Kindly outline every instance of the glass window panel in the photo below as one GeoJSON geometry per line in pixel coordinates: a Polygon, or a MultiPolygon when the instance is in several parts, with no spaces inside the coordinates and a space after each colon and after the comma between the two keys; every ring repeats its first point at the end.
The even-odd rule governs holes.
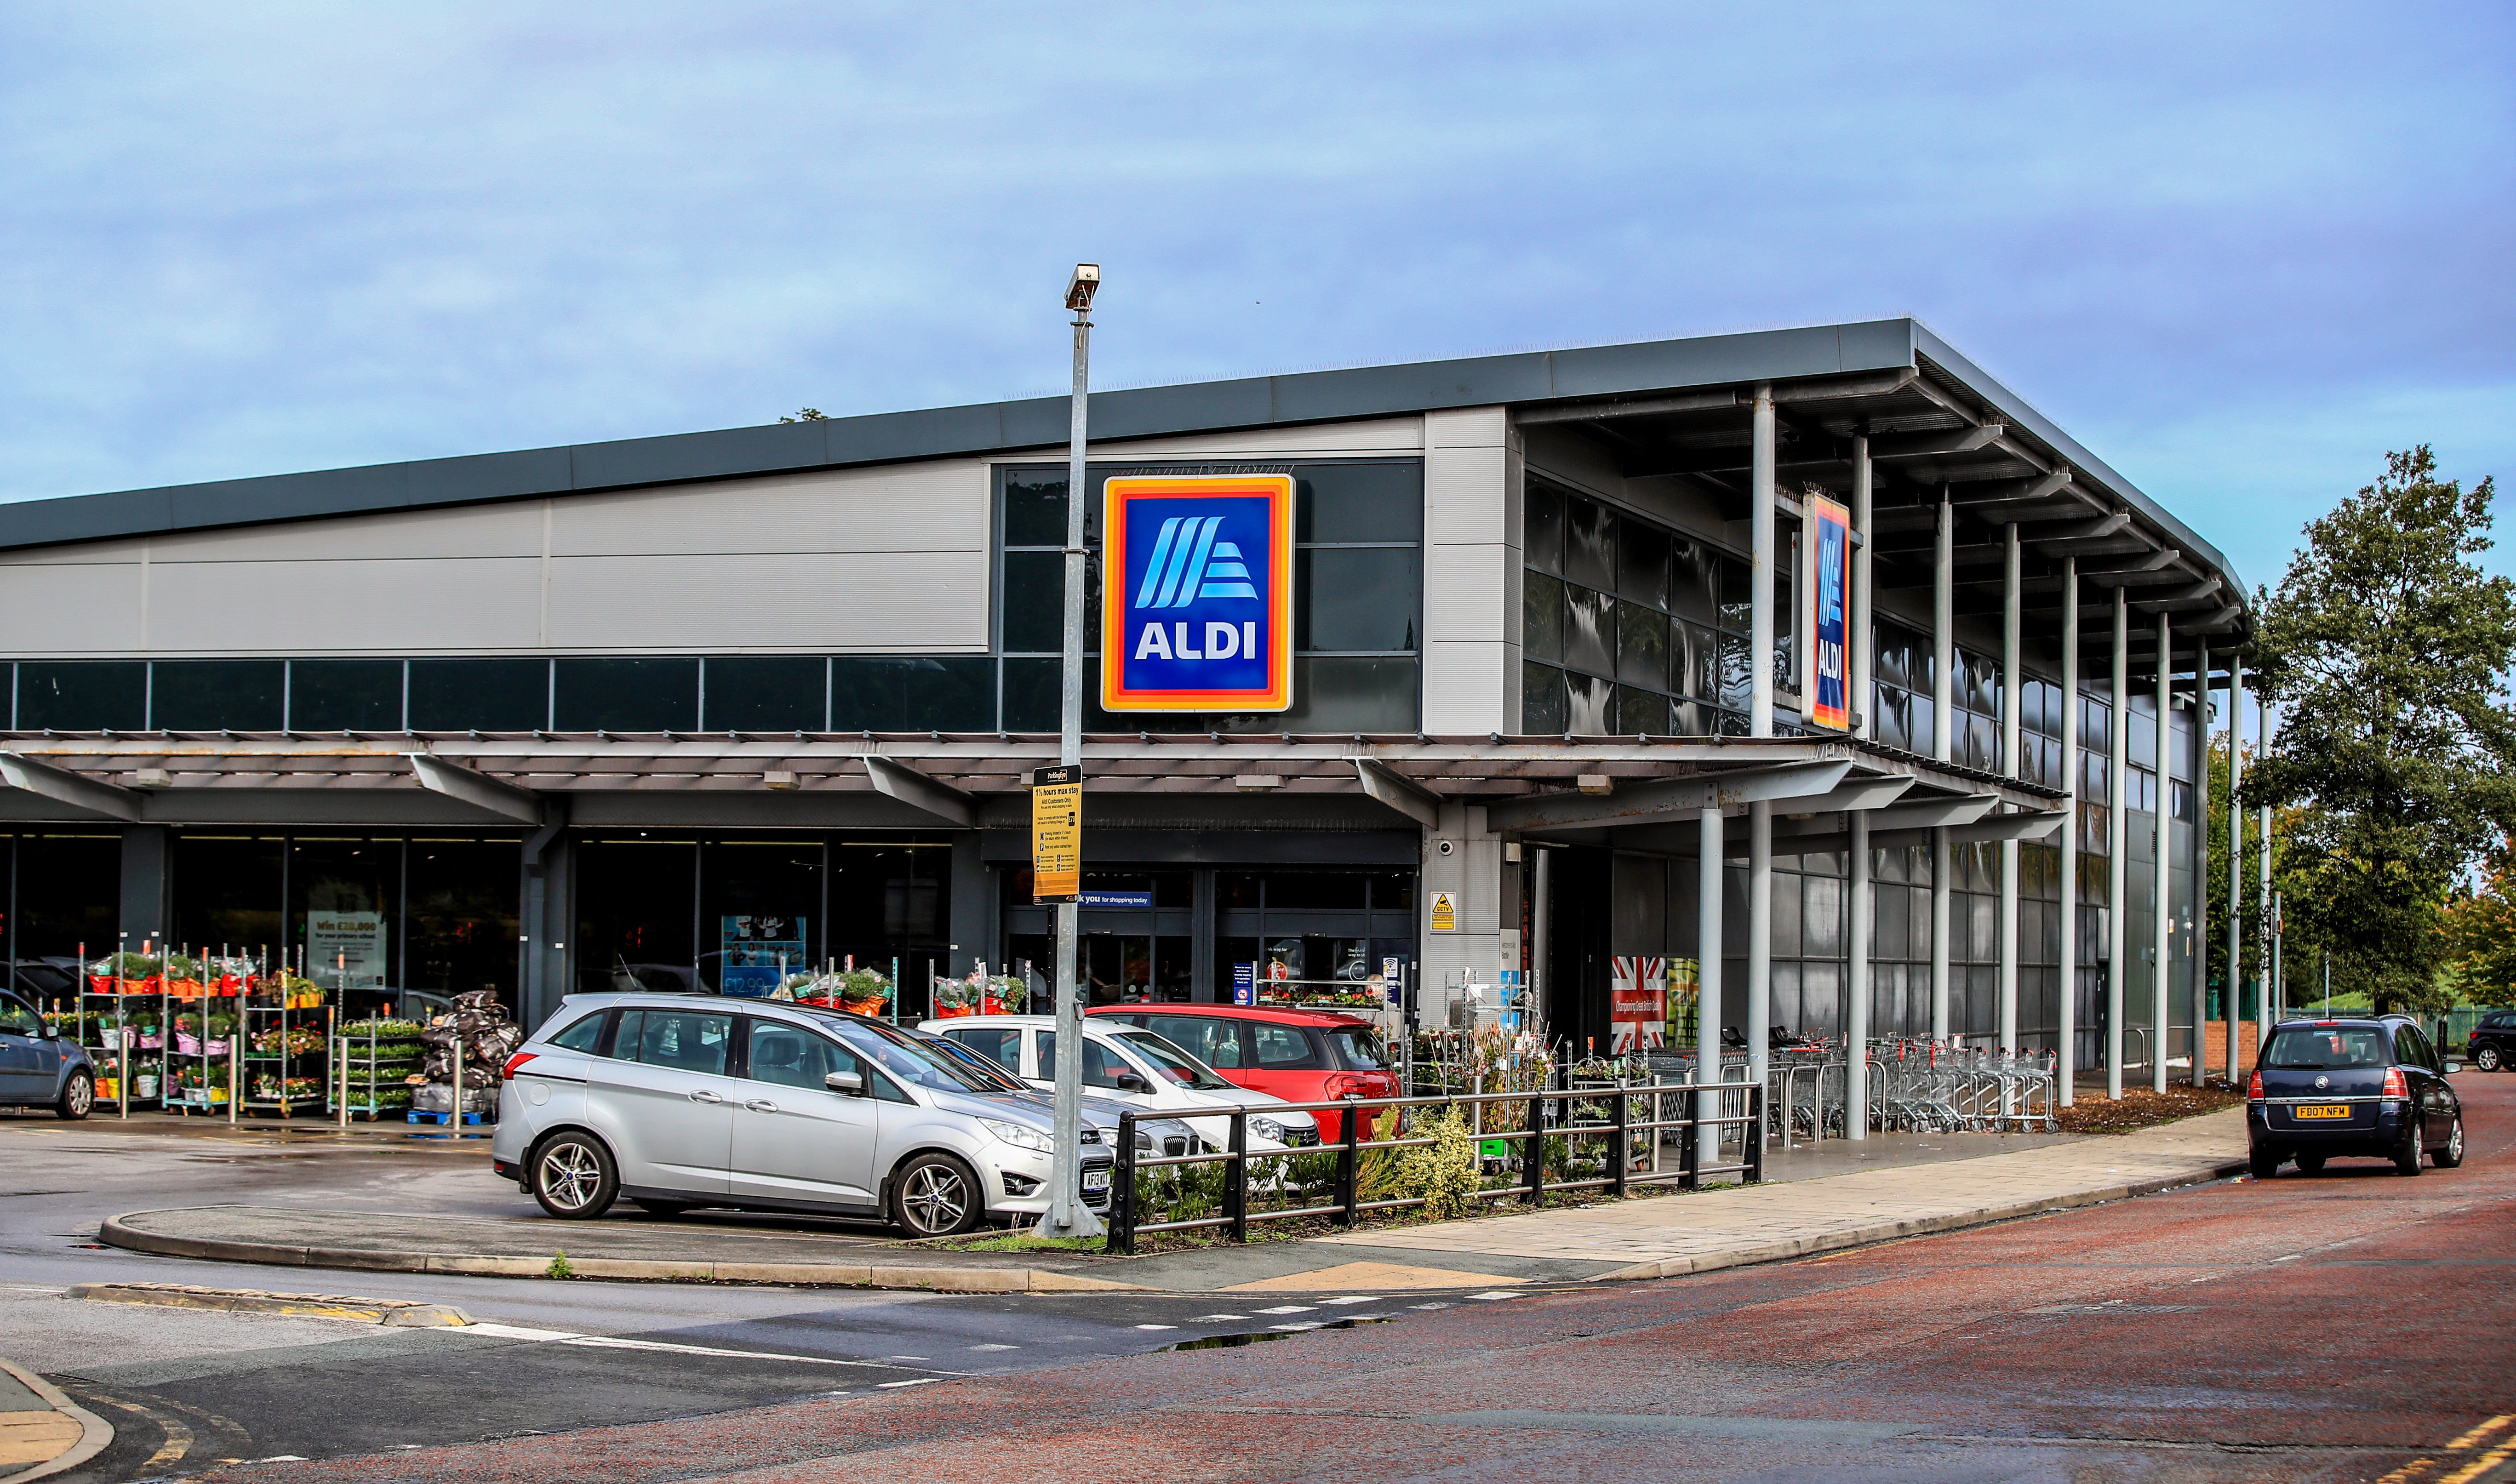
{"type": "Polygon", "coordinates": [[[1066,537],[1065,474],[1013,473],[1005,477],[1003,539],[1005,547],[1064,547],[1066,537]]]}
{"type": "Polygon", "coordinates": [[[1668,535],[1639,520],[1623,520],[1618,552],[1616,591],[1621,598],[1656,607],[1666,606],[1670,546],[1668,535]]]}
{"type": "Polygon", "coordinates": [[[699,660],[692,658],[565,658],[553,662],[553,729],[571,731],[603,730],[632,732],[692,731],[697,727],[699,660]]]}
{"type": "Polygon", "coordinates": [[[1748,563],[1738,558],[1724,556],[1718,557],[1720,607],[1719,627],[1729,631],[1743,634],[1752,632],[1752,595],[1748,563]]]}
{"type": "Polygon", "coordinates": [[[1009,653],[1057,653],[1062,651],[1063,556],[1052,552],[1007,552],[1003,557],[1002,607],[1002,649],[1009,653]]]}
{"type": "Polygon", "coordinates": [[[1566,565],[1565,575],[1571,581],[1601,590],[1613,589],[1615,581],[1615,515],[1598,502],[1577,497],[1567,500],[1566,565]]]}
{"type": "Polygon", "coordinates": [[[1672,688],[1694,699],[1717,701],[1721,694],[1721,640],[1716,630],[1690,623],[1672,625],[1672,688]],[[1682,635],[1683,655],[1673,652],[1682,635]]]}
{"type": "Polygon", "coordinates": [[[1411,911],[1415,902],[1415,875],[1411,871],[1374,874],[1371,879],[1371,908],[1376,911],[1411,911]]]}
{"type": "Polygon", "coordinates": [[[1574,674],[1567,674],[1567,732],[1579,735],[1610,735],[1616,731],[1611,714],[1614,686],[1605,680],[1574,674]]]}
{"type": "MultiPolygon", "coordinates": [[[[1213,726],[1214,718],[1191,718],[1183,729],[1229,729],[1253,732],[1413,732],[1418,726],[1419,666],[1413,657],[1297,657],[1294,662],[1294,705],[1285,712],[1237,718],[1222,728],[1213,726]]],[[[1141,724],[1132,721],[1122,724],[1135,728],[1141,724]]]]}
{"type": "Polygon", "coordinates": [[[1420,607],[1420,551],[1412,548],[1302,550],[1296,554],[1296,651],[1413,651],[1417,646],[1417,617],[1420,607]]]}
{"type": "Polygon", "coordinates": [[[705,843],[700,853],[699,964],[701,986],[712,991],[760,995],[775,989],[780,969],[794,972],[823,958],[820,896],[825,864],[823,846],[818,838],[771,842],[741,840],[705,843]]]}
{"type": "Polygon", "coordinates": [[[1568,730],[1564,673],[1554,667],[1533,663],[1523,663],[1523,713],[1522,729],[1525,734],[1561,735],[1568,730]]]}
{"type": "Polygon", "coordinates": [[[522,845],[517,839],[458,840],[416,838],[408,842],[405,857],[406,937],[401,966],[405,986],[444,994],[488,989],[512,1010],[520,1009],[517,987],[522,845]]]}
{"type": "Polygon", "coordinates": [[[1804,952],[1813,957],[1839,957],[1845,953],[1843,929],[1843,882],[1828,876],[1810,876],[1803,878],[1804,901],[1802,926],[1804,952]]]}
{"type": "Polygon", "coordinates": [[[724,1014],[656,1009],[625,1011],[615,1039],[614,1055],[622,1058],[702,1075],[721,1075],[727,1070],[733,1016],[724,1014]]]}
{"type": "Polygon", "coordinates": [[[746,1055],[746,1077],[751,1081],[818,1091],[825,1090],[825,1078],[833,1072],[862,1072],[857,1058],[831,1041],[794,1025],[769,1020],[750,1020],[746,1055]]]}
{"type": "Polygon", "coordinates": [[[1528,658],[1551,661],[1561,660],[1562,646],[1564,589],[1558,579],[1533,570],[1524,572],[1524,649],[1528,658]]]}
{"type": "MultiPolygon", "coordinates": [[[[1023,732],[1055,732],[1060,726],[1061,687],[1061,661],[1051,657],[1002,660],[1003,711],[998,729],[1023,732]]],[[[1097,705],[1098,687],[1087,679],[1084,695],[1083,730],[1098,731],[1159,729],[1159,717],[1116,718],[1097,705]]],[[[1193,730],[1218,729],[1205,718],[1196,718],[1193,730]]],[[[1295,669],[1297,691],[1305,661],[1296,658],[1295,669]]]]}
{"type": "Polygon", "coordinates": [[[1787,873],[1777,873],[1773,884],[1770,942],[1771,953],[1774,958],[1787,959],[1800,957],[1802,949],[1802,892],[1796,887],[1802,879],[1787,873]]]}
{"type": "MultiPolygon", "coordinates": [[[[176,834],[173,848],[174,937],[215,949],[237,945],[280,945],[288,940],[283,893],[284,843],[279,837],[204,836],[189,831],[176,834]]],[[[30,863],[21,852],[20,867],[21,893],[42,880],[29,872],[30,863]]],[[[512,937],[503,944],[511,960],[515,951],[512,937]]]]}
{"type": "Polygon", "coordinates": [[[993,662],[982,656],[881,659],[846,657],[831,661],[831,724],[834,730],[907,731],[994,731],[993,662]]]}
{"type": "MultiPolygon", "coordinates": [[[[84,946],[89,959],[95,959],[116,941],[122,842],[117,834],[21,834],[17,842],[16,921],[9,923],[9,951],[19,959],[73,958],[84,946]]],[[[275,880],[262,900],[274,919],[279,899],[275,880]]],[[[276,941],[275,933],[264,932],[252,941],[276,941]]],[[[275,865],[276,843],[270,849],[275,865]]],[[[21,987],[33,987],[21,976],[21,987]]]]}
{"type": "Polygon", "coordinates": [[[289,667],[289,725],[295,729],[321,731],[395,731],[402,728],[403,664],[398,660],[298,660],[289,667]]]}
{"type": "Polygon", "coordinates": [[[1909,739],[1907,745],[1911,752],[1923,756],[1936,756],[1936,708],[1931,698],[1925,693],[1917,691],[1910,697],[1908,715],[1909,739]]]}
{"type": "Polygon", "coordinates": [[[705,662],[702,726],[717,731],[820,731],[827,725],[827,662],[819,657],[712,657],[705,662]]]}
{"type": "Polygon", "coordinates": [[[409,726],[420,731],[484,730],[523,731],[549,727],[550,662],[542,659],[414,659],[409,666],[409,726]]]}
{"type": "Polygon", "coordinates": [[[1717,639],[1718,699],[1727,707],[1743,710],[1750,704],[1751,677],[1748,662],[1748,639],[1740,635],[1722,633],[1717,639]]]}
{"type": "Polygon", "coordinates": [[[147,724],[147,667],[145,661],[115,662],[25,662],[18,665],[17,728],[24,730],[142,730],[147,724]]]}
{"type": "Polygon", "coordinates": [[[1716,712],[1699,702],[1683,700],[1671,703],[1670,736],[1709,736],[1715,734],[1716,712]]]}
{"type": "Polygon", "coordinates": [[[1411,461],[1393,464],[1331,464],[1299,466],[1296,471],[1296,541],[1301,542],[1420,542],[1422,531],[1422,465],[1411,461]]]}
{"type": "Polygon", "coordinates": [[[1668,699],[1663,695],[1619,684],[1615,692],[1616,718],[1615,731],[1620,734],[1649,735],[1671,735],[1668,699]]]}
{"type": "Polygon", "coordinates": [[[1566,587],[1564,658],[1569,667],[1604,676],[1614,673],[1614,652],[1613,599],[1600,591],[1570,585],[1566,587]]]}
{"type": "Polygon", "coordinates": [[[1709,625],[1718,623],[1720,611],[1719,589],[1720,577],[1717,554],[1702,544],[1680,540],[1673,543],[1667,603],[1670,612],[1709,625]]]}
{"type": "Polygon", "coordinates": [[[690,843],[627,837],[582,841],[576,850],[578,922],[574,941],[580,992],[593,993],[635,987],[679,991],[696,989],[696,845],[690,843]]]}
{"type": "Polygon", "coordinates": [[[1558,576],[1562,575],[1565,510],[1563,494],[1552,486],[1530,479],[1525,492],[1525,559],[1528,565],[1558,576]]]}
{"type": "Polygon", "coordinates": [[[1632,601],[1619,599],[1617,603],[1617,678],[1627,682],[1662,691],[1669,689],[1669,621],[1656,610],[1632,601]]]}
{"type": "Polygon", "coordinates": [[[1318,872],[1270,872],[1265,881],[1265,901],[1269,912],[1287,910],[1364,910],[1369,878],[1364,873],[1321,871],[1318,872]]]}
{"type": "Polygon", "coordinates": [[[151,724],[161,730],[201,731],[228,729],[242,731],[277,731],[283,722],[285,662],[273,660],[217,660],[213,661],[162,661],[155,663],[151,685],[151,724]]]}

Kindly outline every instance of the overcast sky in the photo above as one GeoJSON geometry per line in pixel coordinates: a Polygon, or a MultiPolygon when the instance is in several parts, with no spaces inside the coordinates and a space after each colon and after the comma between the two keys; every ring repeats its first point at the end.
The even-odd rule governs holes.
{"type": "Polygon", "coordinates": [[[2303,521],[2375,475],[2387,449],[2429,440],[2451,475],[2516,474],[2516,9],[2505,5],[2038,6],[1105,5],[47,5],[0,8],[0,498],[24,498],[766,422],[807,403],[837,415],[1063,391],[1068,344],[1057,294],[1077,258],[1104,264],[1096,386],[1914,313],[2221,546],[2249,582],[2276,582],[2303,521]]]}

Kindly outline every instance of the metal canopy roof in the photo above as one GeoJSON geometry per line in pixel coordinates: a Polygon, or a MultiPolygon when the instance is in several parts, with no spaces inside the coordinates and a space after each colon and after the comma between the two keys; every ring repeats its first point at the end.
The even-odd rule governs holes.
{"type": "MultiPolygon", "coordinates": [[[[89,733],[0,733],[0,818],[23,812],[22,800],[44,800],[43,813],[166,823],[233,820],[235,792],[292,796],[292,812],[319,818],[323,800],[348,792],[449,798],[490,818],[540,825],[562,822],[567,798],[669,794],[885,796],[934,822],[974,828],[985,804],[1020,804],[1031,769],[1056,763],[1057,738],[1031,734],[89,733]],[[209,795],[231,796],[217,810],[199,812],[209,795]]],[[[2052,809],[2059,792],[1852,740],[1451,736],[1162,736],[1088,735],[1083,756],[1089,796],[1324,796],[1378,804],[1433,829],[1442,804],[1545,804],[1556,812],[1531,827],[1606,828],[1699,811],[1705,787],[1726,807],[1751,797],[1800,798],[1799,808],[1827,810],[1951,798],[2037,813],[2052,809]],[[1758,780],[1797,769],[1828,771],[1798,794],[1754,793],[1758,780]],[[1662,794],[1695,786],[1691,801],[1662,794]]]]}
{"type": "MultiPolygon", "coordinates": [[[[1672,474],[1737,493],[1745,466],[1748,388],[1777,383],[1783,440],[1777,476],[1786,491],[1809,481],[1840,489],[1847,478],[1845,439],[1866,427],[1879,466],[1881,584],[1927,583],[1929,531],[1909,522],[1945,481],[1968,517],[1959,558],[1972,566],[2002,521],[2021,521],[2033,562],[2029,593],[2059,591],[2045,568],[2076,552],[2091,585],[2124,585],[2143,613],[2175,611],[2178,629],[2209,630],[2226,648],[2249,632],[2243,582],[2212,546],[1916,320],[1900,319],[1379,366],[1095,392],[1090,412],[1095,443],[1507,404],[1521,421],[1574,423],[1613,445],[1631,474],[1672,474]]],[[[1064,443],[1068,399],[1049,397],[29,501],[0,506],[0,549],[939,458],[1035,452],[1064,443]]],[[[1982,602],[1980,586],[1960,587],[1961,608],[1982,602]]]]}

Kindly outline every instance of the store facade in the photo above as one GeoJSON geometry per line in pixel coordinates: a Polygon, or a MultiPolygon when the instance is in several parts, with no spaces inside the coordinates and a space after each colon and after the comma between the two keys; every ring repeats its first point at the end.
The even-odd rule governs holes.
{"type": "MultiPolygon", "coordinates": [[[[1235,964],[1351,983],[1401,965],[1429,1021],[1517,976],[1554,1035],[1604,1045],[1631,1032],[1617,982],[1692,960],[1724,1026],[1844,1031],[1861,978],[1871,1030],[2085,1043],[2116,987],[2152,1035],[2189,1036],[2197,720],[2250,629],[2239,582],[2208,545],[1919,324],[1903,320],[1099,394],[1088,492],[1115,474],[1288,474],[1295,490],[1291,708],[1279,713],[1087,714],[1085,976],[1098,998],[1228,998],[1235,964]],[[1860,506],[1850,726],[1829,730],[1801,716],[1797,529],[1820,494],[1860,506]],[[1726,865],[1710,917],[1699,864],[1716,839],[1726,865]]],[[[0,612],[8,616],[0,814],[13,839],[5,950],[22,968],[144,939],[288,952],[366,992],[494,990],[531,1020],[568,992],[628,982],[746,993],[790,964],[896,964],[911,1013],[929,977],[1044,960],[1048,915],[1029,898],[1025,779],[1055,755],[1065,403],[1037,400],[27,503],[0,509],[0,612]]]]}

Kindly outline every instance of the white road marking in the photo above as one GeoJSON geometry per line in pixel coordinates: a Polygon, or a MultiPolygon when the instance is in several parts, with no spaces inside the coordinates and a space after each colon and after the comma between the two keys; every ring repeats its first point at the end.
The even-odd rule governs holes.
{"type": "Polygon", "coordinates": [[[1178,1328],[1171,1325],[1147,1323],[1135,1325],[1135,1328],[1140,1331],[1169,1331],[1178,1328]]]}
{"type": "Polygon", "coordinates": [[[1282,1332],[1304,1332],[1313,1331],[1323,1326],[1322,1322],[1312,1321],[1281,1324],[1271,1326],[1272,1330],[1282,1332]]]}
{"type": "Polygon", "coordinates": [[[1341,1305],[1376,1301],[1376,1296],[1345,1296],[1323,1299],[1324,1304],[1341,1305]]]}
{"type": "Polygon", "coordinates": [[[1481,1300],[1495,1301],[1515,1298],[1524,1295],[1518,1293],[1503,1291],[1496,1291],[1468,1296],[1473,1298],[1481,1300]]]}
{"type": "Polygon", "coordinates": [[[974,1351],[1004,1351],[1019,1348],[1018,1346],[1000,1343],[983,1343],[967,1347],[974,1351]]]}
{"type": "MultiPolygon", "coordinates": [[[[728,1358],[881,1369],[900,1369],[886,1361],[872,1361],[771,1352],[761,1352],[526,1328],[489,1323],[476,1323],[468,1326],[448,1327],[442,1333],[590,1347],[672,1353],[728,1358]]],[[[891,1357],[890,1360],[912,1359],[921,1360],[925,1357],[891,1357]]]]}
{"type": "Polygon", "coordinates": [[[1445,1309],[1450,1305],[1446,1302],[1428,1302],[1408,1306],[1414,1310],[1425,1311],[1433,1311],[1445,1309]]]}
{"type": "Polygon", "coordinates": [[[931,1383],[936,1383],[939,1378],[922,1378],[913,1380],[877,1383],[879,1388],[899,1388],[931,1383]]]}
{"type": "Polygon", "coordinates": [[[1317,1305],[1284,1305],[1256,1310],[1260,1314],[1280,1315],[1309,1312],[1315,1309],[1317,1305]]]}

